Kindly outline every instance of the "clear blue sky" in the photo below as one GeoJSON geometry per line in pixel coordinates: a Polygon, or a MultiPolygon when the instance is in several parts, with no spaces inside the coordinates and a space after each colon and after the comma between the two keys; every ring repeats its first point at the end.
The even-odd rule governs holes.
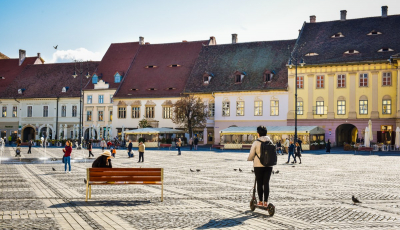
{"type": "Polygon", "coordinates": [[[49,1],[39,0],[35,1],[5,0],[0,0],[0,52],[12,58],[18,57],[18,49],[25,49],[28,56],[35,56],[39,51],[47,63],[54,61],[59,62],[70,61],[75,58],[100,60],[111,43],[138,41],[138,36],[143,36],[146,42],[155,43],[163,43],[198,40],[206,40],[211,36],[215,36],[218,44],[231,43],[231,33],[237,33],[240,42],[292,39],[297,38],[298,32],[304,21],[309,21],[309,15],[316,15],[318,21],[338,20],[340,16],[340,10],[347,10],[347,18],[381,16],[381,6],[388,5],[389,15],[400,14],[400,0],[302,0],[298,1],[288,0],[220,0],[203,0],[199,1],[189,0],[173,0],[165,1],[143,0],[139,1],[105,0],[92,1],[88,0],[49,1]],[[52,48],[58,44],[58,51],[52,48]]]}

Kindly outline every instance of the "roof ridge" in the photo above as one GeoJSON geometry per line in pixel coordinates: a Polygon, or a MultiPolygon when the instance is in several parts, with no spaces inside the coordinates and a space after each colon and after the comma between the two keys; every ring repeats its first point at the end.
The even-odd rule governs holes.
{"type": "Polygon", "coordinates": [[[145,46],[158,45],[164,45],[181,44],[190,43],[194,43],[199,42],[197,43],[203,42],[207,42],[210,40],[196,40],[198,41],[193,41],[179,42],[167,43],[163,43],[145,44],[141,46],[145,46]]]}
{"type": "MultiPolygon", "coordinates": [[[[343,21],[339,19],[335,20],[326,21],[316,22],[314,23],[306,22],[306,24],[318,24],[332,22],[342,22],[358,20],[368,19],[377,18],[381,18],[383,19],[383,17],[381,16],[375,16],[371,17],[363,17],[357,18],[347,19],[343,21]]],[[[394,15],[389,15],[386,17],[384,17],[384,18],[388,18],[393,17],[400,16],[400,14],[396,14],[394,15]]]]}
{"type": "Polygon", "coordinates": [[[231,44],[233,43],[220,44],[209,46],[211,47],[215,47],[229,45],[238,45],[242,44],[259,43],[265,43],[282,42],[288,42],[298,40],[295,38],[293,39],[279,40],[263,41],[257,41],[245,42],[237,43],[231,44]]]}

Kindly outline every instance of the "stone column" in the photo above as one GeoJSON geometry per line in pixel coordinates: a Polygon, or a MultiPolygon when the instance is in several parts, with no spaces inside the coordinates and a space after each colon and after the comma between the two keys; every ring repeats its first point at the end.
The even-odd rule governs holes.
{"type": "Polygon", "coordinates": [[[61,140],[61,136],[63,129],[63,127],[61,123],[59,126],[59,132],[58,139],[61,140]]]}
{"type": "Polygon", "coordinates": [[[324,85],[328,87],[328,109],[327,118],[330,119],[334,119],[335,117],[334,107],[335,105],[334,88],[336,87],[335,82],[335,74],[328,74],[327,84],[324,85]]]}
{"type": "Polygon", "coordinates": [[[351,119],[356,119],[357,117],[357,101],[358,101],[356,97],[357,83],[357,73],[355,72],[350,72],[348,76],[349,87],[348,89],[350,93],[349,94],[349,113],[348,118],[351,119]]]}
{"type": "Polygon", "coordinates": [[[67,124],[65,124],[64,127],[64,134],[63,139],[66,140],[68,135],[67,132],[67,124]]]}
{"type": "Polygon", "coordinates": [[[369,98],[368,98],[371,102],[372,106],[370,107],[372,108],[371,115],[371,119],[375,119],[379,118],[379,107],[378,88],[379,80],[378,82],[379,76],[379,71],[372,71],[371,74],[371,79],[369,83],[371,83],[372,91],[372,95],[373,95],[371,99],[369,98]]]}
{"type": "MultiPolygon", "coordinates": [[[[304,88],[308,91],[308,101],[306,102],[307,104],[307,119],[313,119],[313,105],[315,104],[313,96],[313,93],[315,89],[314,86],[314,75],[312,74],[308,74],[310,75],[307,75],[307,87],[304,88]]],[[[304,82],[304,87],[305,85],[306,82],[304,82]]],[[[305,81],[306,80],[304,77],[304,81],[305,81]]]]}

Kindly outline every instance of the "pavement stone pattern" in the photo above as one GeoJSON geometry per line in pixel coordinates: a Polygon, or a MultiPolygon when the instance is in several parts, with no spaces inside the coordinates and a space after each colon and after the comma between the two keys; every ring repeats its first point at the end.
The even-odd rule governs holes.
{"type": "MultiPolygon", "coordinates": [[[[256,209],[253,213],[249,207],[255,175],[251,172],[252,162],[246,162],[248,151],[191,151],[183,149],[181,156],[177,156],[177,151],[146,150],[144,163],[137,163],[138,155],[128,160],[126,150],[118,150],[116,158],[112,160],[114,167],[163,167],[165,176],[164,191],[164,202],[160,202],[161,187],[156,185],[92,186],[92,200],[85,202],[85,186],[83,180],[86,176],[86,168],[91,166],[94,158],[87,158],[88,151],[73,150],[72,173],[66,174],[61,160],[62,152],[60,148],[32,148],[32,154],[26,154],[27,148],[22,146],[22,156],[15,159],[15,148],[6,146],[0,153],[0,229],[210,229],[214,228],[239,229],[400,229],[400,156],[355,155],[351,154],[303,154],[302,164],[285,164],[288,155],[278,156],[278,165],[273,168],[280,173],[272,175],[270,184],[271,188],[269,201],[276,206],[276,214],[271,218],[266,211],[256,209]],[[351,199],[352,194],[363,202],[353,206],[351,199]],[[199,173],[190,170],[201,169],[199,173]],[[240,168],[244,172],[233,171],[240,168]]],[[[101,149],[94,149],[94,155],[101,154],[101,149]]]]}

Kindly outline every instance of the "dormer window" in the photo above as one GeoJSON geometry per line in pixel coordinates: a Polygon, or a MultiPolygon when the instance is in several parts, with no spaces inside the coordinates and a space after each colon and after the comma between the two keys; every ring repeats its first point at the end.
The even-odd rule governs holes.
{"type": "Polygon", "coordinates": [[[346,54],[356,54],[360,52],[356,50],[355,50],[349,50],[344,53],[346,54]]]}
{"type": "Polygon", "coordinates": [[[171,87],[170,87],[165,90],[175,90],[177,88],[171,87]]]}
{"type": "Polygon", "coordinates": [[[180,67],[182,65],[177,64],[173,64],[168,67],[180,67]]]}
{"type": "Polygon", "coordinates": [[[150,91],[154,91],[158,89],[152,88],[147,89],[150,91]]]}
{"type": "Polygon", "coordinates": [[[266,70],[264,73],[264,82],[268,82],[271,81],[275,73],[275,71],[266,70]]]}
{"type": "Polygon", "coordinates": [[[6,78],[4,77],[0,77],[0,79],[4,80],[6,78]]]}
{"type": "Polygon", "coordinates": [[[378,35],[382,34],[382,33],[374,30],[369,33],[366,35],[378,35]]]}
{"type": "Polygon", "coordinates": [[[26,89],[18,89],[18,94],[22,94],[25,90],[26,89]]]}
{"type": "Polygon", "coordinates": [[[203,75],[203,83],[204,85],[208,85],[209,84],[211,80],[214,76],[212,73],[205,72],[203,75]]]}
{"type": "Polygon", "coordinates": [[[340,38],[345,36],[340,32],[338,33],[337,33],[331,36],[331,38],[340,38]]]}
{"type": "Polygon", "coordinates": [[[390,52],[395,50],[388,48],[383,48],[377,51],[380,52],[390,52]]]}
{"type": "Polygon", "coordinates": [[[305,54],[305,56],[317,56],[320,54],[316,53],[309,53],[305,54]]]}
{"type": "Polygon", "coordinates": [[[130,90],[134,91],[138,91],[140,89],[134,88],[130,89],[130,90]]]}
{"type": "Polygon", "coordinates": [[[93,84],[97,84],[98,80],[98,77],[95,73],[92,78],[92,82],[93,84]]]}
{"type": "Polygon", "coordinates": [[[117,72],[114,76],[114,82],[116,83],[120,83],[121,82],[122,76],[117,72]]]}
{"type": "Polygon", "coordinates": [[[144,68],[156,68],[158,66],[153,65],[149,65],[144,68]]]}
{"type": "Polygon", "coordinates": [[[235,83],[242,83],[243,81],[243,79],[246,74],[247,73],[243,72],[236,71],[235,74],[235,83]]]}
{"type": "Polygon", "coordinates": [[[63,87],[62,89],[62,93],[66,93],[69,88],[70,87],[63,87]]]}

